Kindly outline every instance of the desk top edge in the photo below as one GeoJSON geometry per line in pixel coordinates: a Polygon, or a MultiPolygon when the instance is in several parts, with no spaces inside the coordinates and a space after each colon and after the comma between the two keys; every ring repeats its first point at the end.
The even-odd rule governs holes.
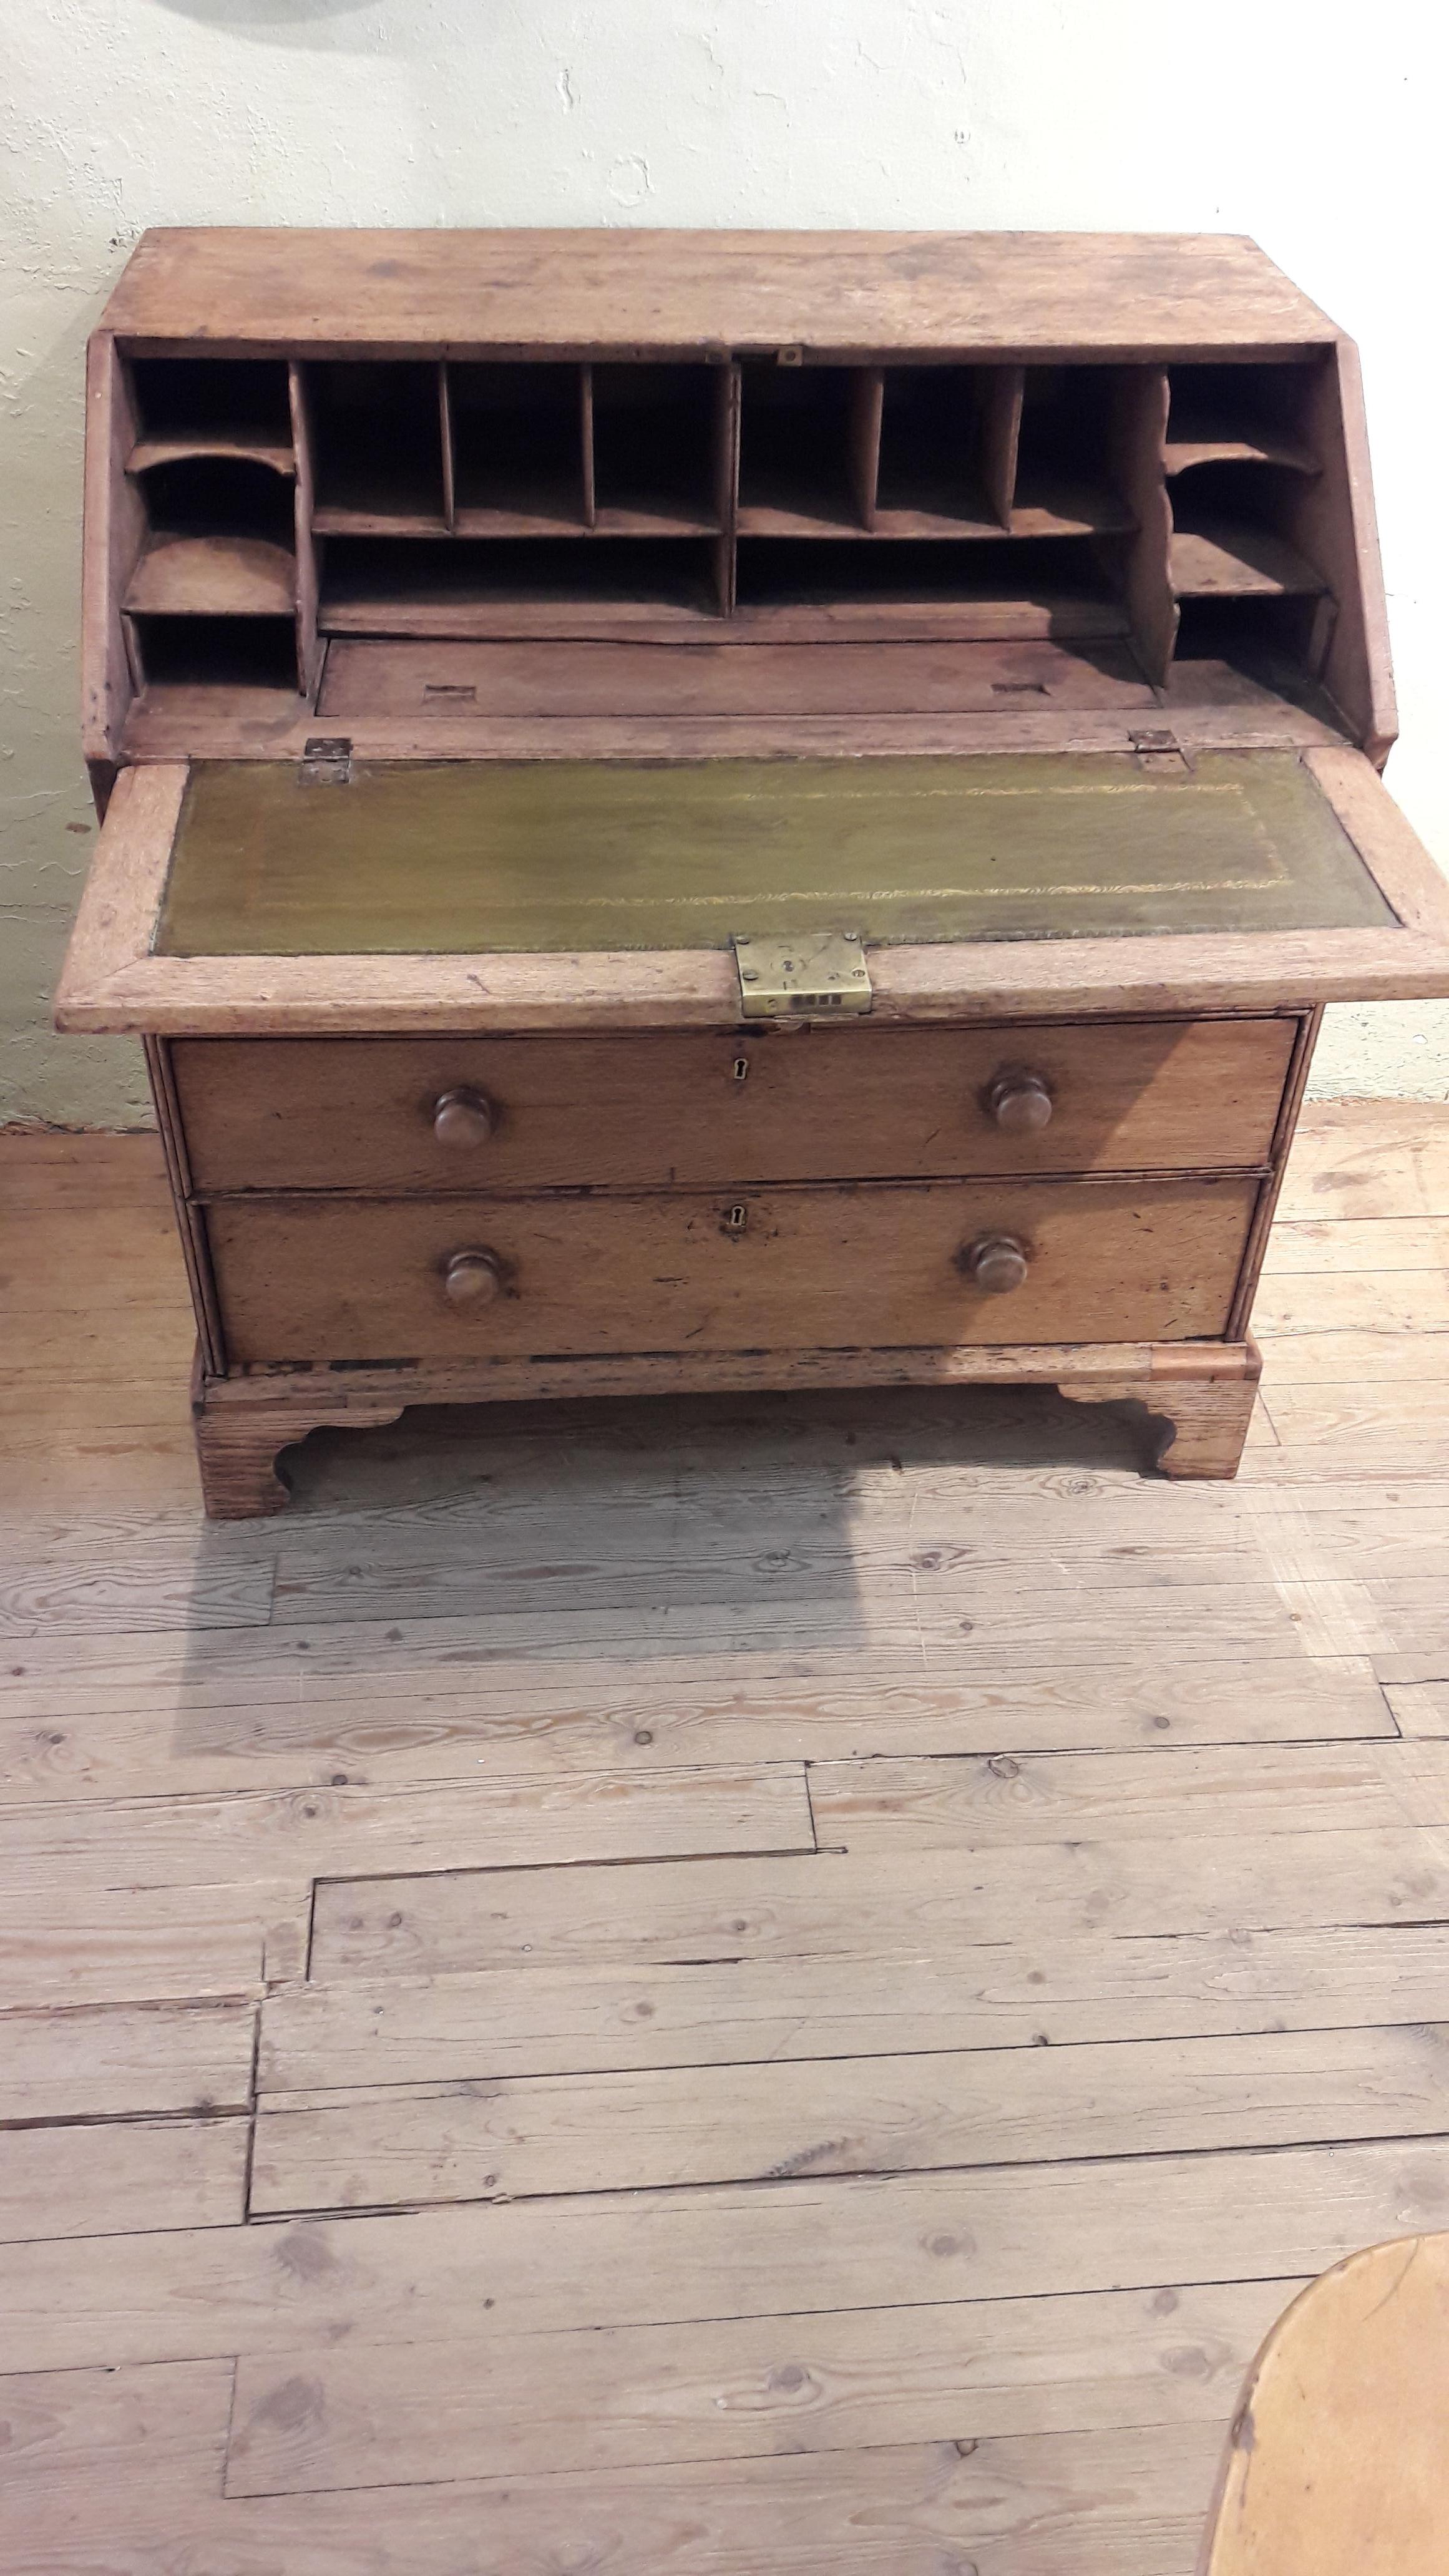
{"type": "Polygon", "coordinates": [[[101,328],[123,339],[218,345],[542,347],[889,349],[1109,352],[1320,347],[1343,336],[1254,243],[1243,236],[1005,232],[715,231],[601,227],[586,230],[215,228],[150,229],[142,237],[103,312],[101,328]]]}

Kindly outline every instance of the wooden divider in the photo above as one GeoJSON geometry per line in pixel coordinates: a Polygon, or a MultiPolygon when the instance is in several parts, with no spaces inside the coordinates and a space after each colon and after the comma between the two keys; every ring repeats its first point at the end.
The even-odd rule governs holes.
{"type": "Polygon", "coordinates": [[[1168,582],[1171,515],[1162,465],[1169,406],[1168,376],[1162,367],[1123,369],[1115,412],[1114,461],[1120,488],[1138,524],[1124,545],[1124,579],[1134,650],[1148,680],[1158,687],[1165,684],[1175,645],[1179,614],[1168,582]]]}
{"type": "Polygon", "coordinates": [[[303,368],[294,360],[289,366],[289,399],[295,456],[296,631],[299,693],[312,704],[320,685],[324,650],[318,632],[319,575],[318,546],[313,530],[314,498],[314,453],[308,393],[303,368]]]}
{"type": "Polygon", "coordinates": [[[1276,647],[1310,679],[1322,675],[1351,715],[1373,696],[1363,623],[1336,625],[1333,595],[1353,589],[1352,491],[1333,364],[1059,366],[871,359],[811,367],[791,350],[774,359],[528,360],[145,361],[119,373],[132,493],[202,458],[218,478],[287,473],[295,479],[289,546],[231,524],[246,495],[217,480],[223,529],[144,538],[121,593],[133,670],[141,686],[194,678],[276,690],[284,680],[268,621],[294,627],[297,690],[315,703],[328,634],[450,636],[687,628],[705,618],[796,634],[1101,637],[1127,630],[1147,681],[1166,685],[1187,599],[1195,655],[1276,647]],[[286,392],[291,434],[266,412],[268,366],[286,392]],[[234,366],[237,421],[222,419],[234,366]]]}
{"type": "Polygon", "coordinates": [[[1009,530],[1015,494],[1025,375],[1022,366],[1006,366],[990,371],[987,401],[983,412],[982,467],[988,500],[1003,528],[1009,530]]]}

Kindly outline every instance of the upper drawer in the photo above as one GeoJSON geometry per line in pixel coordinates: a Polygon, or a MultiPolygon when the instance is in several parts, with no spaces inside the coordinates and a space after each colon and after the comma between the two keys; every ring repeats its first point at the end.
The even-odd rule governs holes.
{"type": "Polygon", "coordinates": [[[1292,1018],[908,1028],[873,1025],[695,1033],[634,1032],[602,1037],[184,1040],[173,1045],[173,1063],[194,1187],[203,1193],[329,1187],[399,1192],[593,1185],[664,1187],[808,1179],[1251,1168],[1268,1159],[1297,1027],[1292,1018]]]}

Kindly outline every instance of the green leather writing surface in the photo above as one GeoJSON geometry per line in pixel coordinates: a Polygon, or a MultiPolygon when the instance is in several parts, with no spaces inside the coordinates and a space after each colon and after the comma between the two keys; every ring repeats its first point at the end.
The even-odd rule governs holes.
{"type": "Polygon", "coordinates": [[[873,943],[1383,926],[1395,918],[1310,774],[1292,752],[1203,754],[1189,773],[1107,754],[620,763],[585,762],[360,764],[348,784],[317,783],[284,763],[198,763],[188,783],[156,944],[161,953],[196,956],[723,948],[734,934],[849,928],[873,943]]]}

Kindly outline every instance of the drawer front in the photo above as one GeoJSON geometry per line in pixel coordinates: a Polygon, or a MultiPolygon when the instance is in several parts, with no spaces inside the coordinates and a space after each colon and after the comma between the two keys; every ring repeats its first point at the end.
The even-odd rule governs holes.
{"type": "Polygon", "coordinates": [[[1174,1339],[1223,1335],[1258,1188],[1251,1180],[1162,1183],[951,1183],[756,1190],[734,1201],[711,1194],[358,1202],[324,1197],[217,1202],[207,1214],[230,1361],[365,1359],[1174,1339]],[[985,1245],[1011,1246],[971,1272],[985,1245]]]}
{"type": "Polygon", "coordinates": [[[605,1037],[258,1040],[199,1039],[177,1042],[172,1056],[194,1186],[204,1194],[264,1189],[362,1188],[396,1193],[582,1186],[726,1187],[735,1182],[970,1174],[1251,1168],[1267,1161],[1297,1028],[1291,1018],[899,1029],[881,1025],[724,1033],[627,1033],[605,1037]],[[464,1101],[438,1117],[438,1104],[461,1092],[487,1104],[481,1116],[464,1101]]]}

